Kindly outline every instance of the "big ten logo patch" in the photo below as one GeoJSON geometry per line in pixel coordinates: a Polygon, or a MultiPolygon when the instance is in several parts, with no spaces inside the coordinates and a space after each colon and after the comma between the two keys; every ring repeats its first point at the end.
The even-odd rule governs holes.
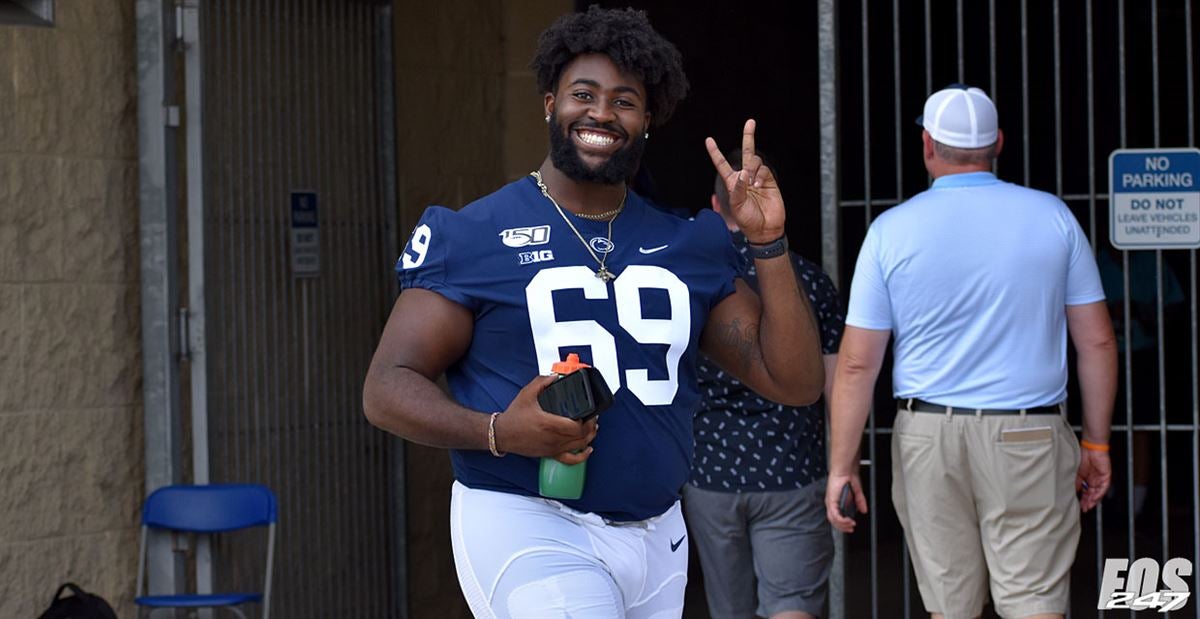
{"type": "Polygon", "coordinates": [[[1161,613],[1181,609],[1187,603],[1190,593],[1188,584],[1184,577],[1192,576],[1193,566],[1189,559],[1177,557],[1167,561],[1161,568],[1155,559],[1141,557],[1131,564],[1126,558],[1106,559],[1097,608],[1103,610],[1121,609],[1142,610],[1154,609],[1161,613]],[[1159,589],[1160,572],[1163,589],[1159,589]]]}
{"type": "Polygon", "coordinates": [[[551,250],[541,250],[539,251],[519,252],[518,256],[520,265],[532,264],[532,263],[552,261],[555,259],[551,250]]]}
{"type": "Polygon", "coordinates": [[[532,245],[539,245],[548,243],[550,236],[550,225],[540,225],[542,226],[522,227],[502,230],[499,235],[504,245],[510,247],[517,248],[532,245]]]}

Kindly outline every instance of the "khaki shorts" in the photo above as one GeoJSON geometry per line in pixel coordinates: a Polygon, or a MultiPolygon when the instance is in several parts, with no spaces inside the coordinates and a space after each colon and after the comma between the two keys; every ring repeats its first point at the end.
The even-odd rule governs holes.
{"type": "Polygon", "coordinates": [[[990,591],[997,613],[1005,617],[1020,617],[1040,613],[1065,613],[1069,602],[1069,577],[1079,537],[1080,518],[1074,483],[1079,461],[1079,444],[1062,415],[953,415],[899,410],[893,430],[893,501],[904,530],[925,609],[950,619],[979,617],[990,591]]]}

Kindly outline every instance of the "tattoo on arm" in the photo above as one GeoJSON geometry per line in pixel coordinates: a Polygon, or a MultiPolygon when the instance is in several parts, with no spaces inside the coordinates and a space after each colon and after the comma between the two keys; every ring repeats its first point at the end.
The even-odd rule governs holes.
{"type": "Polygon", "coordinates": [[[738,362],[743,369],[748,369],[756,364],[763,365],[763,356],[759,340],[759,329],[756,323],[744,324],[740,318],[735,318],[721,327],[720,341],[723,346],[727,347],[729,351],[735,355],[738,362]]]}

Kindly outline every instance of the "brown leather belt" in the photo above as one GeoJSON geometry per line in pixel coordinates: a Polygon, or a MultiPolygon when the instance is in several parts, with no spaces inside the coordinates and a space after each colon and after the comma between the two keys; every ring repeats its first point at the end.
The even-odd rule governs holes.
{"type": "Polygon", "coordinates": [[[950,407],[928,402],[915,398],[901,398],[895,400],[898,408],[912,412],[933,413],[955,415],[999,415],[1042,414],[1061,414],[1061,404],[1033,407],[1025,409],[978,409],[958,407],[950,407]]]}

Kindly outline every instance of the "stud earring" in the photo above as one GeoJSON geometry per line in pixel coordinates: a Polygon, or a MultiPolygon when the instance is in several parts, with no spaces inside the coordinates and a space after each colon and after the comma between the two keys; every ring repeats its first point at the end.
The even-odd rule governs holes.
{"type": "Polygon", "coordinates": [[[550,122],[551,116],[550,114],[546,114],[544,118],[545,122],[548,123],[550,122]]]}
{"type": "Polygon", "coordinates": [[[644,132],[644,139],[649,139],[650,135],[647,131],[645,134],[644,132]]]}

